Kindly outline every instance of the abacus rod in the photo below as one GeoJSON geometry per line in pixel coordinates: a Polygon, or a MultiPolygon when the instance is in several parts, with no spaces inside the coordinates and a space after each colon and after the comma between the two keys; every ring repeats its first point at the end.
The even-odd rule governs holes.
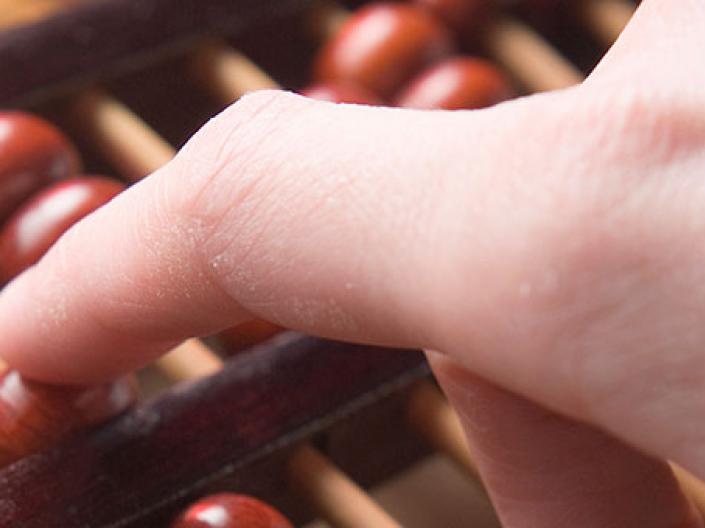
{"type": "Polygon", "coordinates": [[[414,430],[418,433],[434,448],[447,456],[455,463],[464,470],[476,481],[480,481],[481,477],[475,464],[463,428],[457,415],[438,388],[427,380],[416,385],[412,391],[407,406],[407,420],[414,430]]]}
{"type": "Polygon", "coordinates": [[[210,91],[215,98],[228,104],[232,103],[242,95],[251,90],[253,86],[257,89],[274,89],[280,87],[273,79],[241,53],[233,49],[223,42],[213,40],[200,45],[193,57],[191,64],[193,75],[198,80],[210,91]]]}
{"type": "Polygon", "coordinates": [[[606,46],[611,46],[616,40],[634,15],[635,10],[635,6],[626,0],[587,0],[582,2],[580,7],[584,19],[606,46]]]}
{"type": "Polygon", "coordinates": [[[204,378],[216,373],[222,368],[223,362],[217,354],[213,351],[200,339],[192,338],[182,343],[155,361],[156,366],[170,379],[174,381],[183,381],[204,378]]]}
{"type": "Polygon", "coordinates": [[[35,0],[32,2],[18,2],[15,0],[7,0],[5,1],[0,1],[0,12],[3,16],[0,20],[0,30],[32,22],[40,19],[58,11],[62,6],[61,0],[35,0]]]}
{"type": "Polygon", "coordinates": [[[141,119],[122,103],[100,89],[90,89],[81,93],[70,102],[67,115],[70,125],[80,130],[86,137],[90,138],[94,147],[130,182],[135,182],[158,169],[172,159],[176,150],[141,119]]]}
{"type": "Polygon", "coordinates": [[[566,88],[579,84],[583,81],[583,75],[573,64],[568,61],[546,41],[532,29],[522,23],[507,17],[502,17],[494,23],[485,40],[487,46],[491,55],[509,71],[526,87],[532,91],[539,92],[566,88]]]}
{"type": "Polygon", "coordinates": [[[705,484],[699,479],[676,464],[671,463],[671,468],[682,489],[684,490],[697,510],[703,515],[705,515],[705,484]]]}
{"type": "Polygon", "coordinates": [[[289,476],[290,484],[297,492],[310,501],[317,512],[327,521],[338,528],[360,528],[364,527],[387,528],[402,528],[397,522],[363,490],[323,455],[308,445],[304,445],[296,450],[289,460],[289,476]]]}

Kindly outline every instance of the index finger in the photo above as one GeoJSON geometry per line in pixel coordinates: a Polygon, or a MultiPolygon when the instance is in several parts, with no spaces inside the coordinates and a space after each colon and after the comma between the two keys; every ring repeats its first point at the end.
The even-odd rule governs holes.
{"type": "MultiPolygon", "coordinates": [[[[207,125],[172,162],[72,228],[39,263],[0,294],[0,333],[5,337],[1,355],[26,374],[45,381],[82,383],[101,381],[145,364],[183,339],[212,333],[257,315],[286,326],[333,337],[418,346],[424,342],[422,292],[429,269],[419,269],[431,241],[433,201],[429,190],[437,186],[436,171],[418,171],[418,158],[406,156],[407,145],[427,144],[427,134],[415,125],[419,115],[377,109],[336,107],[289,96],[262,93],[246,98],[207,125]],[[382,142],[388,143],[375,159],[369,156],[382,142]],[[336,137],[325,137],[333,122],[338,128],[336,137]]],[[[448,115],[427,116],[434,129],[458,120],[448,115]]],[[[437,148],[454,149],[453,142],[437,137],[437,148]]]]}

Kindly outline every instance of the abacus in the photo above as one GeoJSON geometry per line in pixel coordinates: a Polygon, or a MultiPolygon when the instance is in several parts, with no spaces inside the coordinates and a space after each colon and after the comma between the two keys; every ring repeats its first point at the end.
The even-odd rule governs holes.
{"type": "MultiPolygon", "coordinates": [[[[228,1],[125,0],[5,0],[0,15],[0,101],[5,108],[27,110],[47,117],[72,135],[87,167],[96,172],[115,175],[124,181],[77,176],[80,157],[55,128],[27,114],[4,114],[14,149],[0,147],[0,215],[5,223],[0,234],[0,276],[4,282],[37,260],[65,228],[165,163],[207,117],[251,90],[283,86],[331,101],[450,109],[486,107],[521,93],[558,89],[578,84],[628,22],[636,6],[627,0],[583,0],[574,3],[441,0],[355,5],[310,0],[228,1]],[[45,228],[41,242],[22,255],[16,249],[17,225],[59,194],[80,188],[89,195],[71,215],[45,228]],[[3,190],[3,177],[19,166],[36,173],[29,186],[19,192],[3,190]],[[381,20],[387,25],[375,48],[362,43],[381,20]],[[47,177],[47,166],[61,168],[47,177]],[[319,84],[310,86],[312,72],[319,84]]],[[[131,408],[135,382],[126,379],[98,388],[47,388],[6,371],[2,385],[29,395],[14,402],[0,387],[7,425],[1,437],[0,526],[43,527],[224,526],[207,520],[224,513],[240,518],[243,526],[288,526],[288,521],[264,503],[239,496],[217,495],[177,516],[184,507],[211,493],[236,492],[268,501],[298,525],[318,516],[337,528],[401,526],[366,490],[437,450],[476,480],[477,473],[457,419],[433,381],[421,353],[331,342],[287,332],[258,320],[216,336],[186,341],[139,375],[141,389],[150,395],[131,408]],[[77,408],[87,393],[95,408],[77,408]]],[[[705,486],[677,467],[680,483],[705,513],[705,486]]]]}

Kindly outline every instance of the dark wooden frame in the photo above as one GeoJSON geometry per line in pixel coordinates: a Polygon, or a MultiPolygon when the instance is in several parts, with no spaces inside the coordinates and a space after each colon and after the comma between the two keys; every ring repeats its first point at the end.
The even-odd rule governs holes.
{"type": "Polygon", "coordinates": [[[420,352],[384,349],[320,340],[289,333],[230,359],[222,371],[207,379],[175,387],[104,426],[18,462],[0,472],[0,526],[31,528],[90,528],[163,526],[186,501],[213,490],[231,489],[257,495],[273,502],[299,522],[309,516],[286,487],[286,453],[304,440],[312,441],[364,485],[383,479],[418,458],[425,450],[405,426],[405,393],[415,382],[428,376],[428,369],[420,352]]]}
{"type": "Polygon", "coordinates": [[[143,68],[170,55],[189,49],[199,39],[207,35],[222,35],[235,36],[255,25],[293,16],[313,4],[314,0],[92,0],[68,8],[50,17],[0,33],[0,106],[27,106],[93,81],[143,68]]]}

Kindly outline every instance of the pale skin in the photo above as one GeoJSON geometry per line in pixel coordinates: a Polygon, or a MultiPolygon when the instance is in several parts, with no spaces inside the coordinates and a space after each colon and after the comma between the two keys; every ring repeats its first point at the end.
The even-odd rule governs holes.
{"type": "Polygon", "coordinates": [[[209,334],[255,316],[320,336],[440,351],[428,354],[443,386],[459,413],[504,526],[511,528],[593,527],[694,528],[704,524],[680,491],[664,459],[672,460],[705,479],[705,183],[705,4],[700,0],[645,0],[627,32],[584,85],[566,91],[526,98],[480,112],[419,112],[331,105],[275,91],[247,96],[201,129],[174,161],[74,227],[41,262],[0,293],[1,356],[26,374],[52,383],[98,382],[143,365],[186,337],[209,334]]]}

